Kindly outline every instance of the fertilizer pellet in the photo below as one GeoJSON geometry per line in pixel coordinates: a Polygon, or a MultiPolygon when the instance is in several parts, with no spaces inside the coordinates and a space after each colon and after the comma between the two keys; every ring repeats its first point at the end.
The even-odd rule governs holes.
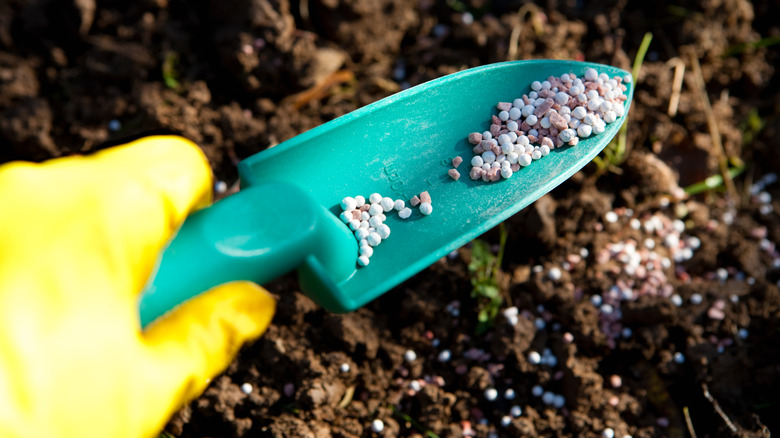
{"type": "Polygon", "coordinates": [[[359,265],[364,267],[368,265],[370,263],[370,259],[369,256],[365,255],[360,255],[358,258],[358,263],[359,265]]]}
{"type": "Polygon", "coordinates": [[[248,394],[252,393],[253,387],[250,383],[243,383],[241,386],[241,390],[244,394],[248,394]]]}
{"type": "Polygon", "coordinates": [[[402,219],[406,219],[410,217],[412,213],[412,210],[409,208],[407,207],[399,211],[399,217],[402,219]]]}
{"type": "Polygon", "coordinates": [[[422,202],[419,207],[420,211],[423,215],[430,215],[432,212],[432,207],[431,203],[427,202],[422,202]]]}
{"type": "Polygon", "coordinates": [[[341,206],[344,211],[351,211],[355,209],[356,207],[356,201],[354,198],[350,197],[345,197],[341,202],[341,206]]]}
{"type": "Polygon", "coordinates": [[[375,228],[376,228],[383,223],[382,222],[381,216],[377,215],[370,218],[368,222],[369,226],[375,228]]]}
{"type": "Polygon", "coordinates": [[[394,201],[392,198],[388,197],[383,197],[380,201],[379,203],[383,210],[383,212],[388,212],[394,209],[394,201]]]}
{"type": "Polygon", "coordinates": [[[376,419],[372,421],[371,430],[376,433],[381,433],[384,429],[384,424],[381,419],[376,419]]]}
{"type": "Polygon", "coordinates": [[[373,247],[378,246],[381,242],[381,237],[378,233],[374,232],[373,232],[366,234],[366,239],[369,245],[373,247]]]}
{"type": "Polygon", "coordinates": [[[386,239],[389,237],[390,233],[390,229],[388,225],[384,224],[380,224],[376,229],[377,234],[379,235],[382,240],[386,239]]]}
{"type": "Polygon", "coordinates": [[[484,396],[487,401],[493,401],[497,399],[498,393],[496,389],[494,388],[489,388],[484,391],[484,396]]]}
{"type": "Polygon", "coordinates": [[[354,233],[355,238],[359,241],[368,237],[369,233],[367,229],[365,228],[358,228],[354,233]]]}

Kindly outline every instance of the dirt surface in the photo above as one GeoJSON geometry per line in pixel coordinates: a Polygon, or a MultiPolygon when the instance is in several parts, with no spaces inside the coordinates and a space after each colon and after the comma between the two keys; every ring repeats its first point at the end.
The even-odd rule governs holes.
{"type": "MultiPolygon", "coordinates": [[[[173,418],[166,429],[173,436],[367,437],[372,436],[604,436],[663,437],[767,436],[780,430],[780,322],[779,185],[773,172],[779,169],[780,86],[777,75],[780,6],[774,1],[708,0],[678,2],[454,0],[309,0],[184,1],[4,0],[0,4],[0,160],[34,160],[93,151],[125,137],[157,130],[176,132],[198,142],[213,164],[219,196],[236,189],[236,162],[302,132],[400,90],[461,69],[510,59],[559,58],[599,62],[629,69],[647,31],[654,36],[639,73],[628,124],[625,160],[603,168],[594,163],[505,223],[507,242],[497,281],[506,299],[492,328],[479,330],[470,274],[471,245],[458,250],[364,308],[347,315],[328,314],[300,293],[293,276],[267,286],[279,299],[279,311],[265,336],[244,348],[235,362],[204,393],[173,418]],[[729,184],[690,197],[680,189],[720,173],[720,159],[745,170],[729,184]],[[376,418],[385,426],[380,433],[371,429],[376,418]]],[[[481,237],[497,250],[501,232],[494,230],[481,237]]]]}

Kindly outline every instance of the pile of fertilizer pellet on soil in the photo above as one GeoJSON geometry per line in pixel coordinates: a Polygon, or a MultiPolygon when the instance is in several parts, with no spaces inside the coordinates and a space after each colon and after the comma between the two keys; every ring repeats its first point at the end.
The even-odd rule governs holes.
{"type": "MultiPolygon", "coordinates": [[[[612,123],[625,114],[626,84],[631,82],[631,75],[611,78],[605,73],[599,74],[594,68],[587,68],[582,79],[571,73],[556,77],[550,77],[543,82],[535,81],[531,84],[532,91],[511,102],[501,102],[497,103],[498,115],[493,115],[489,131],[469,133],[468,140],[473,146],[474,155],[470,162],[472,167],[469,175],[472,180],[494,181],[510,178],[514,172],[549,154],[551,150],[564,145],[575,146],[580,139],[603,133],[607,124],[612,123]]],[[[450,171],[450,176],[457,180],[461,174],[450,171]]]]}
{"type": "MultiPolygon", "coordinates": [[[[385,222],[389,213],[396,211],[400,219],[408,219],[413,213],[412,209],[405,206],[405,201],[401,199],[395,200],[389,197],[384,197],[378,193],[372,193],[367,200],[364,196],[346,197],[340,203],[342,210],[339,218],[349,226],[359,244],[359,254],[357,262],[359,266],[367,266],[374,252],[374,248],[390,236],[390,228],[385,222]]],[[[432,214],[432,201],[429,193],[425,191],[411,198],[410,203],[412,207],[418,207],[421,214],[425,216],[432,214]]]]}

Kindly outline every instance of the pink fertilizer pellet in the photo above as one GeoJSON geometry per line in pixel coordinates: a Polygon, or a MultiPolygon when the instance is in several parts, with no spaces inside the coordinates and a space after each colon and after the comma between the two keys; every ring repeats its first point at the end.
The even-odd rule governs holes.
{"type": "MultiPolygon", "coordinates": [[[[473,132],[468,135],[468,142],[473,145],[473,154],[481,159],[471,161],[470,179],[492,182],[510,178],[516,172],[549,154],[550,150],[567,145],[576,146],[580,139],[604,132],[607,124],[612,123],[625,114],[626,88],[624,77],[618,76],[611,79],[589,67],[581,79],[573,74],[556,77],[550,76],[545,82],[533,81],[530,92],[510,102],[497,102],[496,107],[498,114],[491,117],[489,128],[483,132],[473,132]],[[500,163],[499,167],[492,163],[500,163]]],[[[457,181],[461,174],[448,171],[451,177],[457,181]]]]}

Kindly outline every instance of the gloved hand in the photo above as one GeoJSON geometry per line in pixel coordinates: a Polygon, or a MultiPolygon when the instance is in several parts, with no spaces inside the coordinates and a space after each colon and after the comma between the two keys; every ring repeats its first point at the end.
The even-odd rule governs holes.
{"type": "Polygon", "coordinates": [[[211,378],[226,368],[242,344],[259,336],[269,324],[275,308],[274,300],[260,286],[242,281],[217,287],[193,299],[141,331],[138,320],[137,297],[155,265],[158,253],[191,211],[209,204],[211,196],[211,173],[204,156],[194,144],[175,136],[156,136],[84,157],[59,158],[40,164],[15,162],[0,166],[0,437],[156,437],[174,411],[203,391],[211,378]]]}

